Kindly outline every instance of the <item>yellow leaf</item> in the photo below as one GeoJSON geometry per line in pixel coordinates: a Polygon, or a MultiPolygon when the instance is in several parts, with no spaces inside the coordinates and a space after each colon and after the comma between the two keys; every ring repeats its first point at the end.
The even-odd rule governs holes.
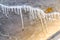
{"type": "Polygon", "coordinates": [[[51,7],[50,7],[46,9],[45,12],[46,13],[48,13],[53,12],[53,8],[51,7]]]}

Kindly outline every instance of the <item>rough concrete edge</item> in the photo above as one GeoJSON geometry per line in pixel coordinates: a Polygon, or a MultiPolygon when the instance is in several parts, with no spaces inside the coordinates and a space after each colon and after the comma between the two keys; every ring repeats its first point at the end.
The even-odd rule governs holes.
{"type": "Polygon", "coordinates": [[[49,38],[46,40],[51,40],[52,39],[59,34],[60,34],[60,30],[54,34],[49,38]]]}

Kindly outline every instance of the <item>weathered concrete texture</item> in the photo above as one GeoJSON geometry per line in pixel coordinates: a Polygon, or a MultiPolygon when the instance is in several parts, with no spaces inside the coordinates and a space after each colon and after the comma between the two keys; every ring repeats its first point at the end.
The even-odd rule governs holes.
{"type": "Polygon", "coordinates": [[[15,5],[28,4],[38,6],[39,5],[50,6],[50,5],[54,6],[55,4],[55,6],[58,5],[59,5],[60,1],[58,0],[0,0],[0,3],[7,5],[15,5]]]}
{"type": "MultiPolygon", "coordinates": [[[[13,13],[14,14],[10,14],[8,18],[4,15],[5,14],[0,13],[0,32],[5,35],[5,34],[9,34],[10,37],[11,35],[11,38],[9,39],[9,37],[7,36],[8,37],[0,35],[0,40],[13,40],[17,39],[18,40],[45,40],[51,36],[52,35],[59,30],[60,30],[60,19],[56,21],[50,22],[45,23],[47,24],[47,25],[46,29],[44,24],[42,27],[41,23],[37,23],[33,25],[30,25],[28,20],[29,19],[25,17],[26,16],[27,16],[25,13],[24,18],[25,25],[26,23],[24,31],[22,31],[21,24],[21,20],[20,16],[13,13]],[[46,30],[47,27],[47,32],[46,30]],[[43,26],[43,30],[42,28],[43,26]],[[25,20],[25,18],[26,18],[26,19],[25,20]]],[[[38,6],[42,5],[41,8],[45,8],[44,7],[46,8],[46,6],[52,6],[52,4],[54,8],[55,6],[59,12],[60,5],[59,7],[60,3],[60,1],[58,0],[59,1],[55,0],[47,0],[49,1],[45,0],[1,0],[0,3],[7,5],[18,5],[27,4],[38,7],[38,6]]]]}

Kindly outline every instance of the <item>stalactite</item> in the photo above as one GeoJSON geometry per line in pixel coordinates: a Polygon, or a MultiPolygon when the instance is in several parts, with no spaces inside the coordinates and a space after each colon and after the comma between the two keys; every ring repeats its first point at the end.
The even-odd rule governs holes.
{"type": "Polygon", "coordinates": [[[18,10],[20,10],[20,14],[22,23],[22,30],[24,30],[24,26],[23,17],[21,8],[18,10]]]}

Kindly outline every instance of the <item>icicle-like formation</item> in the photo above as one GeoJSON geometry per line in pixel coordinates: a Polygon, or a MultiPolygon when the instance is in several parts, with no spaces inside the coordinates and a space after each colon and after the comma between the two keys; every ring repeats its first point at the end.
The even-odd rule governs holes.
{"type": "Polygon", "coordinates": [[[0,4],[2,8],[3,12],[3,14],[4,12],[7,17],[8,11],[6,14],[6,7],[7,9],[7,10],[12,11],[13,11],[19,15],[17,10],[20,8],[23,8],[20,10],[24,9],[25,12],[29,11],[31,15],[29,16],[33,16],[30,18],[34,19],[34,15],[37,16],[35,15],[39,10],[41,14],[42,13],[43,17],[45,14],[43,14],[45,12],[41,10],[42,9],[32,7],[30,6],[25,5],[19,6],[7,6],[0,4]]]}
{"type": "Polygon", "coordinates": [[[60,19],[60,12],[53,12],[51,13],[46,14],[46,15],[48,18],[47,17],[48,21],[50,21],[48,20],[53,21],[57,19],[57,18],[60,19]]]}
{"type": "Polygon", "coordinates": [[[46,20],[47,18],[49,22],[50,19],[52,21],[56,19],[54,18],[58,16],[58,19],[60,17],[60,13],[58,12],[54,12],[46,14],[44,11],[39,8],[35,8],[27,5],[15,6],[6,6],[2,4],[0,4],[0,5],[2,9],[4,15],[5,13],[6,17],[8,17],[9,11],[14,12],[18,15],[22,16],[21,17],[22,27],[23,30],[24,28],[24,24],[23,20],[22,9],[26,12],[28,11],[29,13],[28,12],[29,16],[29,20],[32,22],[34,20],[39,18],[43,27],[44,23],[46,27],[47,26],[46,23],[47,23],[46,20]],[[44,22],[43,23],[43,21],[44,21],[44,22]]]}
{"type": "Polygon", "coordinates": [[[21,8],[18,10],[20,10],[20,14],[22,23],[22,30],[24,30],[24,26],[23,17],[21,8]]]}

